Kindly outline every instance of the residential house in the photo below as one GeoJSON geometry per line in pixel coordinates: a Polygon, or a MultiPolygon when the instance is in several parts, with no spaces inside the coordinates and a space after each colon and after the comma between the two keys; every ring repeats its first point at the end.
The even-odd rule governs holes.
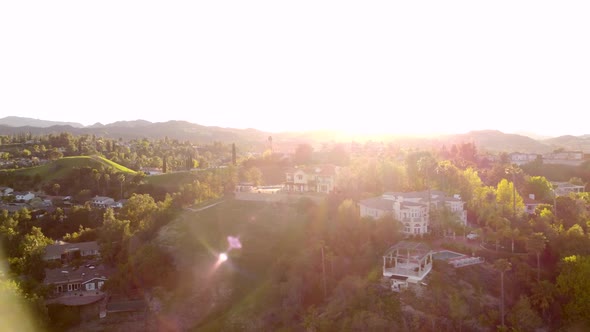
{"type": "Polygon", "coordinates": [[[402,287],[407,287],[407,283],[417,283],[423,280],[429,273],[432,269],[433,263],[433,252],[426,244],[422,243],[407,241],[401,241],[388,249],[383,256],[383,276],[391,279],[391,289],[398,292],[402,287]]]}
{"type": "Polygon", "coordinates": [[[523,197],[523,199],[525,206],[525,212],[529,214],[534,214],[538,205],[542,203],[536,200],[535,199],[535,195],[530,193],[528,197],[523,197]]]}
{"type": "Polygon", "coordinates": [[[76,258],[88,258],[95,257],[100,255],[98,242],[94,241],[75,243],[68,243],[60,241],[50,245],[46,246],[45,251],[43,258],[44,260],[49,261],[53,260],[70,261],[76,258]]]}
{"type": "Polygon", "coordinates": [[[316,165],[310,166],[289,169],[286,173],[285,191],[306,192],[311,192],[330,193],[334,191],[336,186],[337,175],[339,170],[338,166],[330,165],[316,165]]]}
{"type": "Polygon", "coordinates": [[[571,193],[580,193],[585,192],[585,186],[583,185],[577,185],[567,182],[555,182],[553,181],[551,182],[554,188],[554,191],[557,196],[566,196],[570,194],[571,193]]]}
{"type": "Polygon", "coordinates": [[[525,164],[535,161],[540,155],[532,153],[521,153],[515,152],[510,154],[509,153],[510,162],[513,164],[520,165],[518,166],[525,164]]]}
{"type": "Polygon", "coordinates": [[[12,194],[15,198],[16,201],[21,201],[28,202],[34,198],[35,198],[35,194],[30,192],[12,192],[12,194]]]}
{"type": "Polygon", "coordinates": [[[48,286],[52,286],[53,294],[58,296],[64,293],[73,292],[81,292],[88,291],[93,292],[100,291],[105,282],[112,273],[112,271],[108,269],[103,265],[98,265],[89,264],[78,267],[64,267],[52,269],[45,269],[45,275],[44,284],[48,286]]]}
{"type": "Polygon", "coordinates": [[[581,151],[556,151],[556,152],[544,154],[543,157],[543,163],[548,164],[557,164],[577,166],[582,164],[584,160],[584,153],[581,151]]]}
{"type": "Polygon", "coordinates": [[[421,235],[429,232],[429,216],[430,208],[446,208],[457,215],[457,221],[464,225],[467,225],[467,214],[464,208],[464,204],[459,195],[448,197],[443,191],[424,191],[420,192],[388,192],[379,197],[371,198],[363,200],[359,203],[361,217],[379,218],[385,215],[391,215],[397,220],[401,222],[404,226],[403,232],[409,235],[421,235]]]}
{"type": "Polygon", "coordinates": [[[7,196],[11,195],[14,191],[12,188],[3,186],[0,186],[0,196],[7,196]]]}
{"type": "Polygon", "coordinates": [[[388,215],[393,215],[393,203],[391,200],[380,197],[372,197],[364,200],[360,202],[360,213],[361,217],[367,217],[375,219],[378,219],[388,215]]]}
{"type": "Polygon", "coordinates": [[[109,269],[102,265],[89,265],[77,267],[65,267],[54,269],[45,269],[45,275],[44,284],[51,289],[48,298],[45,302],[47,305],[56,303],[70,307],[75,307],[81,321],[106,317],[106,306],[107,298],[106,293],[102,291],[103,286],[110,276],[114,274],[114,269],[109,269]]]}
{"type": "Polygon", "coordinates": [[[115,200],[113,198],[102,196],[95,196],[95,197],[91,199],[91,202],[92,206],[99,208],[105,208],[110,207],[115,204],[115,200]]]}
{"type": "Polygon", "coordinates": [[[236,187],[235,191],[238,192],[252,192],[254,191],[256,187],[254,183],[248,182],[241,182],[237,184],[236,187]]]}

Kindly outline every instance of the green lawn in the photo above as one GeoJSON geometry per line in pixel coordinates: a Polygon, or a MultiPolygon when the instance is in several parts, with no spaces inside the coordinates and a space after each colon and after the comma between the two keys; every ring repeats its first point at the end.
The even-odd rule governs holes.
{"type": "Polygon", "coordinates": [[[59,179],[65,177],[74,167],[84,167],[99,168],[102,166],[105,168],[111,168],[115,170],[115,172],[121,172],[133,175],[137,173],[135,171],[102,157],[96,156],[75,156],[73,157],[65,157],[43,165],[29,168],[10,170],[5,170],[2,172],[12,172],[16,175],[17,174],[32,176],[39,175],[43,181],[51,181],[55,179],[59,179]]]}
{"type": "Polygon", "coordinates": [[[181,171],[183,172],[178,172],[162,174],[146,176],[145,182],[154,186],[166,188],[171,188],[175,189],[179,188],[182,184],[189,183],[193,182],[196,178],[196,173],[189,171],[181,171]]]}

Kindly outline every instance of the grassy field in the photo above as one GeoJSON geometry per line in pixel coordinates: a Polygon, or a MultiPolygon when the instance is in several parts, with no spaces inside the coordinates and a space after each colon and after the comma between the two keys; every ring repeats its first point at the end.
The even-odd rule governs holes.
{"type": "Polygon", "coordinates": [[[180,172],[168,173],[148,176],[145,178],[145,182],[154,186],[160,187],[168,189],[172,189],[176,190],[178,188],[182,185],[188,183],[192,183],[196,178],[196,172],[192,171],[182,171],[180,172]]]}
{"type": "Polygon", "coordinates": [[[38,174],[44,181],[51,181],[55,179],[59,179],[65,177],[74,167],[89,167],[97,169],[101,167],[114,169],[115,172],[121,172],[133,175],[137,173],[136,172],[126,167],[99,156],[77,156],[73,157],[65,157],[43,165],[34,167],[12,170],[5,170],[1,172],[12,172],[16,175],[19,174],[21,175],[34,176],[38,174]]]}
{"type": "Polygon", "coordinates": [[[172,250],[180,271],[194,271],[184,276],[167,305],[167,311],[180,316],[188,317],[187,308],[206,308],[211,306],[191,296],[203,291],[202,287],[217,289],[230,288],[231,292],[230,298],[222,301],[231,305],[220,306],[205,315],[196,328],[190,324],[184,325],[200,331],[216,331],[227,327],[226,320],[237,315],[244,317],[250,311],[260,306],[270,305],[273,301],[269,295],[273,286],[271,271],[278,261],[297,256],[305,239],[305,220],[288,205],[229,200],[214,207],[198,212],[185,211],[180,218],[172,222],[161,231],[158,241],[172,250]],[[229,251],[229,260],[212,273],[207,273],[215,264],[218,253],[228,250],[227,235],[239,236],[243,248],[229,251]]]}

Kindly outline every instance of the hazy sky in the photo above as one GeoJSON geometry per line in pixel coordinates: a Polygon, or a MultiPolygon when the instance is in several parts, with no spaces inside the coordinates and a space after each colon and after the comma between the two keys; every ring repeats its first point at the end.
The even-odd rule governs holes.
{"type": "Polygon", "coordinates": [[[0,1],[0,117],[12,115],[89,124],[140,119],[153,121],[186,120],[206,125],[269,130],[340,129],[358,132],[423,133],[463,132],[479,129],[497,129],[507,132],[526,131],[549,135],[590,134],[590,1],[303,1],[227,1],[43,1],[0,1]]]}

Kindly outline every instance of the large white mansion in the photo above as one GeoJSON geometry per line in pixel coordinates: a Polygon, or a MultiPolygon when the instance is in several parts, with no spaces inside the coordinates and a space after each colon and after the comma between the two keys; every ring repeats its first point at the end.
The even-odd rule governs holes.
{"type": "Polygon", "coordinates": [[[410,192],[405,193],[399,192],[386,192],[382,196],[367,199],[360,201],[360,213],[361,217],[369,217],[377,219],[389,214],[404,225],[404,233],[416,235],[426,234],[429,230],[429,203],[431,208],[441,208],[445,207],[457,214],[458,219],[462,224],[466,225],[467,221],[464,204],[459,195],[448,197],[443,191],[432,191],[410,192]]]}

